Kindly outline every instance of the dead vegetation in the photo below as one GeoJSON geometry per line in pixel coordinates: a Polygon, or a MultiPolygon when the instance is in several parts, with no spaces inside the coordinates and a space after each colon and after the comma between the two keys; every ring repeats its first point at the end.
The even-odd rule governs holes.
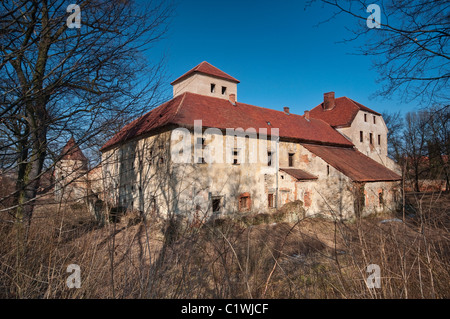
{"type": "Polygon", "coordinates": [[[170,223],[152,220],[140,221],[132,216],[124,216],[120,222],[101,227],[96,226],[89,215],[82,208],[47,204],[38,206],[26,246],[22,248],[18,247],[14,229],[2,222],[0,254],[0,298],[449,298],[449,212],[450,194],[413,194],[408,197],[405,213],[371,217],[348,222],[319,218],[303,218],[291,223],[254,218],[252,223],[245,224],[237,220],[186,228],[175,222],[170,223]],[[69,264],[78,264],[81,270],[81,288],[68,289],[66,282],[69,275],[66,271],[69,264]],[[366,284],[369,264],[378,264],[381,270],[381,287],[369,289],[366,284]]]}

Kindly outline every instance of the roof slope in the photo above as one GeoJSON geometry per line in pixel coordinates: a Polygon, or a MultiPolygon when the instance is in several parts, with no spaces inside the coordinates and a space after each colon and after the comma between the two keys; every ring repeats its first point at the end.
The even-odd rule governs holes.
{"type": "Polygon", "coordinates": [[[171,83],[172,85],[196,72],[214,76],[220,78],[228,80],[233,82],[240,83],[240,81],[231,76],[217,68],[205,61],[203,61],[198,65],[181,76],[172,82],[171,83]]]}
{"type": "Polygon", "coordinates": [[[327,146],[318,145],[302,144],[302,145],[311,152],[316,155],[354,181],[361,182],[390,181],[397,181],[402,179],[399,175],[353,148],[347,148],[327,146]]]}
{"type": "Polygon", "coordinates": [[[350,126],[358,111],[363,111],[371,113],[377,115],[382,115],[376,112],[365,106],[349,98],[345,97],[340,97],[335,99],[335,107],[330,110],[323,110],[323,102],[314,108],[310,112],[310,117],[319,119],[323,120],[329,124],[334,127],[345,127],[350,126]]]}
{"type": "Polygon", "coordinates": [[[305,171],[300,169],[283,168],[279,170],[285,172],[298,180],[313,180],[318,179],[318,177],[309,173],[305,171]]]}
{"type": "Polygon", "coordinates": [[[72,136],[70,139],[64,147],[61,154],[62,156],[62,160],[76,160],[87,161],[87,159],[77,144],[74,138],[72,136]]]}
{"type": "Polygon", "coordinates": [[[269,136],[272,128],[278,128],[280,137],[294,139],[305,142],[352,147],[354,145],[324,121],[316,119],[307,120],[302,116],[237,102],[233,105],[230,101],[223,99],[186,92],[163,104],[127,125],[101,148],[102,151],[117,144],[150,132],[155,129],[170,124],[189,127],[194,126],[194,120],[202,120],[202,126],[207,127],[223,129],[231,128],[235,129],[240,128],[245,129],[254,128],[258,133],[260,129],[266,129],[269,136]]]}

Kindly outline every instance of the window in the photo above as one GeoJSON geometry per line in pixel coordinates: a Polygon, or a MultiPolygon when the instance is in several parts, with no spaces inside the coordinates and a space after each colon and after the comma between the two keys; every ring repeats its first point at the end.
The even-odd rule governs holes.
{"type": "Polygon", "coordinates": [[[268,152],[268,161],[267,165],[270,166],[272,165],[272,152],[268,152]]]}
{"type": "Polygon", "coordinates": [[[239,165],[239,151],[238,149],[234,149],[233,152],[233,165],[239,165]]]}
{"type": "Polygon", "coordinates": [[[227,88],[223,86],[222,87],[222,95],[225,95],[227,90],[227,88]]]}
{"type": "Polygon", "coordinates": [[[247,211],[251,209],[251,203],[250,194],[248,193],[244,193],[239,196],[239,211],[247,211]]]}
{"type": "Polygon", "coordinates": [[[364,121],[367,122],[367,114],[364,114],[364,121]]]}
{"type": "Polygon", "coordinates": [[[221,211],[222,205],[222,197],[220,196],[215,196],[211,198],[211,204],[213,213],[219,213],[221,211]]]}
{"type": "Polygon", "coordinates": [[[360,131],[360,142],[363,142],[363,131],[360,131]]]}
{"type": "Polygon", "coordinates": [[[289,167],[293,167],[294,165],[294,155],[296,154],[292,153],[287,154],[289,155],[289,167]]]}
{"type": "Polygon", "coordinates": [[[381,145],[381,135],[378,135],[378,145],[381,145]]]}
{"type": "Polygon", "coordinates": [[[329,176],[330,172],[330,167],[331,166],[327,165],[327,176],[329,176]]]}
{"type": "Polygon", "coordinates": [[[378,196],[379,206],[383,206],[384,204],[383,194],[383,190],[381,190],[378,194],[378,196]]]}
{"type": "Polygon", "coordinates": [[[369,133],[369,138],[370,144],[373,144],[373,134],[371,133],[369,133]]]}
{"type": "Polygon", "coordinates": [[[156,196],[152,195],[150,196],[149,207],[149,211],[150,215],[153,215],[157,213],[156,196]]]}
{"type": "MultiPolygon", "coordinates": [[[[198,148],[200,148],[201,146],[202,151],[202,155],[203,155],[203,150],[205,147],[205,138],[197,138],[197,143],[196,141],[197,147],[198,148]]],[[[201,157],[198,157],[197,162],[198,163],[202,164],[206,163],[205,158],[203,156],[199,156],[201,157]]]]}
{"type": "Polygon", "coordinates": [[[373,123],[376,124],[376,116],[373,116],[373,123]]]}
{"type": "Polygon", "coordinates": [[[271,194],[268,194],[268,206],[269,208],[273,208],[275,207],[275,203],[274,198],[275,197],[273,193],[269,193],[271,194]]]}
{"type": "Polygon", "coordinates": [[[217,86],[213,83],[211,83],[210,87],[210,91],[211,93],[215,93],[215,88],[217,86]]]}

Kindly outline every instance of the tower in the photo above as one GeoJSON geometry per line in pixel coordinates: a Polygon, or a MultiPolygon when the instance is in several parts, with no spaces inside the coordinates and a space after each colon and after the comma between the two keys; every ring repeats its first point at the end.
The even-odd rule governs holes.
{"type": "Polygon", "coordinates": [[[61,158],[55,165],[54,178],[55,176],[55,196],[56,200],[71,200],[77,202],[82,200],[86,196],[87,184],[88,160],[81,150],[73,137],[72,136],[64,147],[61,153],[61,158]]]}
{"type": "Polygon", "coordinates": [[[173,98],[186,92],[189,92],[214,97],[225,99],[234,102],[237,100],[237,88],[238,80],[217,68],[205,61],[204,61],[175,80],[171,84],[173,87],[173,98]]]}

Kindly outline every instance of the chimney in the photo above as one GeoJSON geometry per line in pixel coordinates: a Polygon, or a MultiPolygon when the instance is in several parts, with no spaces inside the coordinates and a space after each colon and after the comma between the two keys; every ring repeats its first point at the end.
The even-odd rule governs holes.
{"type": "Polygon", "coordinates": [[[290,114],[290,112],[289,107],[284,107],[284,111],[286,114],[290,114]]]}
{"type": "Polygon", "coordinates": [[[229,94],[229,101],[234,105],[236,105],[236,95],[234,94],[229,94]]]}
{"type": "Polygon", "coordinates": [[[304,112],[304,117],[308,122],[310,119],[310,113],[308,110],[304,112]]]}
{"type": "Polygon", "coordinates": [[[330,110],[334,108],[335,104],[335,92],[326,92],[328,93],[324,93],[324,99],[323,106],[323,110],[330,110]]]}

